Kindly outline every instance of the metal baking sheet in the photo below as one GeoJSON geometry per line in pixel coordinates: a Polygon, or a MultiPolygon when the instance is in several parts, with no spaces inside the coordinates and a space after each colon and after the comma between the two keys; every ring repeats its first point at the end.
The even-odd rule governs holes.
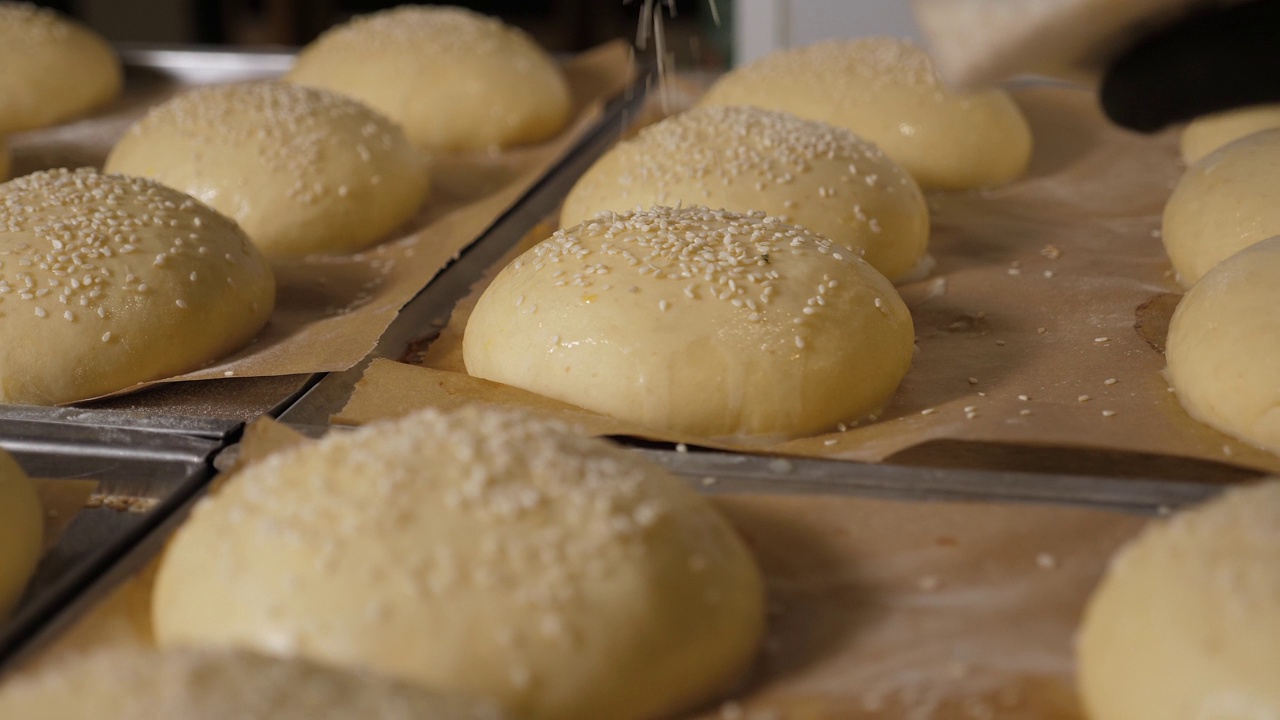
{"type": "Polygon", "coordinates": [[[99,427],[0,417],[0,446],[13,455],[30,476],[52,482],[91,479],[98,483],[94,496],[98,501],[80,510],[58,539],[57,543],[45,553],[14,614],[0,621],[0,672],[87,608],[99,595],[137,566],[128,561],[148,539],[164,535],[156,532],[175,522],[212,476],[212,457],[223,444],[222,439],[200,438],[139,429],[99,427]]]}
{"type": "MultiPolygon", "coordinates": [[[[808,494],[923,501],[990,501],[1066,505],[1161,516],[1185,506],[1197,504],[1221,491],[1223,486],[1155,479],[1132,478],[1120,480],[1083,475],[985,471],[968,469],[912,467],[829,460],[771,457],[683,448],[678,450],[633,446],[633,450],[682,477],[703,493],[808,494]]],[[[348,426],[287,423],[291,429],[316,439],[328,432],[353,430],[348,426]]],[[[220,471],[232,467],[240,446],[232,444],[219,453],[213,464],[220,471]]]]}
{"type": "MultiPolygon", "coordinates": [[[[152,429],[162,424],[165,431],[202,437],[231,437],[245,422],[261,416],[277,416],[324,377],[324,373],[270,377],[256,377],[163,385],[137,393],[75,404],[79,412],[74,414],[77,424],[152,429]]],[[[237,81],[282,75],[292,65],[295,49],[279,48],[231,51],[211,48],[126,45],[119,48],[127,73],[127,88],[145,92],[145,88],[166,83],[194,84],[237,81]]],[[[517,204],[494,222],[486,234],[519,238],[545,214],[524,207],[549,192],[557,201],[573,181],[621,132],[629,115],[643,100],[647,83],[641,78],[627,95],[609,104],[597,126],[567,158],[560,163],[517,204]]],[[[12,410],[28,420],[65,421],[67,414],[56,408],[26,407],[12,410]]],[[[15,406],[0,406],[1,418],[15,406]]],[[[387,333],[393,336],[396,327],[406,328],[402,322],[387,333]]]]}

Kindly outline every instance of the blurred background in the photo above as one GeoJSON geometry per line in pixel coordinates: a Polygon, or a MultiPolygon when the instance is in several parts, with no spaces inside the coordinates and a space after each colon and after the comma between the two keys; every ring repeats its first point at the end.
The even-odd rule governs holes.
{"type": "MultiPolygon", "coordinates": [[[[678,66],[718,69],[749,61],[770,51],[834,37],[878,34],[917,37],[907,0],[716,0],[718,24],[706,0],[675,0],[675,17],[663,9],[667,44],[678,66]]],[[[249,46],[295,46],[305,44],[328,27],[349,17],[406,3],[386,0],[47,0],[39,3],[77,17],[115,42],[249,46]]],[[[460,5],[499,17],[530,32],[548,49],[558,52],[578,51],[617,37],[634,38],[643,0],[456,0],[445,4],[460,5]]]]}

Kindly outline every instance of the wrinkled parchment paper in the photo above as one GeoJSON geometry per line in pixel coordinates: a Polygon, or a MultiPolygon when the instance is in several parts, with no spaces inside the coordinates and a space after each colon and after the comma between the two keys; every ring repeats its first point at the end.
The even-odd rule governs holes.
{"type": "Polygon", "coordinates": [[[357,424],[426,406],[476,402],[517,405],[572,418],[592,434],[633,436],[735,450],[877,462],[931,441],[948,440],[1118,451],[1204,460],[1266,471],[1280,471],[1280,458],[1235,440],[1191,420],[1180,407],[1162,374],[1164,329],[1180,294],[1159,238],[1160,217],[1170,189],[1182,171],[1173,134],[1142,136],[1111,127],[1096,109],[1092,94],[1068,87],[1022,88],[1015,95],[1033,127],[1036,149],[1028,176],[1008,186],[983,192],[935,194],[929,198],[933,228],[930,250],[938,265],[928,278],[899,288],[916,322],[917,350],[911,370],[881,419],[839,432],[772,445],[681,436],[612,419],[516,390],[461,375],[460,335],[475,298],[460,305],[446,330],[414,367],[380,361],[370,366],[347,407],[335,416],[335,422],[357,424]]]}
{"type": "MultiPolygon", "coordinates": [[[[277,306],[265,330],[250,346],[204,369],[158,382],[287,375],[348,369],[369,353],[401,307],[508,208],[597,121],[606,101],[624,92],[636,74],[627,43],[614,42],[570,59],[564,66],[574,99],[574,116],[566,130],[551,141],[491,155],[484,153],[441,155],[432,158],[432,194],[414,219],[393,240],[350,256],[320,256],[273,262],[278,288],[277,306]]],[[[135,82],[124,99],[100,116],[50,129],[11,137],[15,176],[51,167],[101,165],[116,139],[151,106],[186,87],[158,82],[135,82]]],[[[146,382],[123,392],[155,384],[146,382]]]]}
{"type": "MultiPolygon", "coordinates": [[[[694,715],[706,718],[793,720],[836,718],[891,720],[970,720],[977,717],[1029,720],[1082,720],[1074,701],[1071,641],[1083,604],[1114,549],[1139,530],[1145,519],[1116,513],[1051,506],[889,501],[825,495],[723,495],[710,498],[746,539],[766,578],[770,628],[754,667],[732,698],[694,715]]],[[[26,673],[89,650],[110,645],[153,645],[148,618],[154,562],[111,595],[24,667],[26,673]]],[[[282,425],[264,419],[248,427],[237,467],[286,446],[308,441],[282,425]]]]}

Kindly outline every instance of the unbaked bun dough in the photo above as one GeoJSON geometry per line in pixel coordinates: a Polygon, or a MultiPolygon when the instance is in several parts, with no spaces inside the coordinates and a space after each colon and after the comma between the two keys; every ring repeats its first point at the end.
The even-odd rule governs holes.
{"type": "Polygon", "coordinates": [[[847,128],[871,142],[904,167],[924,189],[963,189],[1002,184],[1023,174],[1029,162],[1032,142],[1029,125],[1008,94],[995,89],[973,94],[956,94],[943,87],[927,54],[907,41],[884,36],[849,40],[837,40],[776,52],[729,73],[713,85],[701,101],[705,105],[748,105],[783,111],[847,128]]]}
{"type": "MultiPolygon", "coordinates": [[[[43,518],[42,509],[34,488],[22,469],[10,455],[0,449],[0,625],[16,605],[39,560],[43,537],[43,518]]],[[[0,717],[11,717],[1,713],[0,717]]]]}
{"type": "Polygon", "coordinates": [[[117,391],[138,383],[193,370],[244,345],[262,328],[274,304],[274,282],[270,267],[233,222],[187,196],[152,181],[81,170],[42,171],[0,185],[0,381],[0,403],[57,404],[117,391]]]}
{"type": "Polygon", "coordinates": [[[865,260],[893,281],[913,270],[925,255],[929,232],[928,211],[922,194],[910,175],[876,148],[847,130],[783,113],[748,107],[700,107],[666,119],[610,150],[580,179],[565,200],[561,216],[562,226],[576,225],[603,211],[624,211],[655,206],[699,205],[741,212],[760,210],[826,236],[837,244],[862,253],[865,260]]]}
{"type": "Polygon", "coordinates": [[[428,172],[422,157],[395,124],[357,102],[334,93],[277,81],[197,88],[156,107],[118,142],[106,162],[106,171],[150,178],[189,194],[237,221],[258,247],[270,257],[358,251],[385,237],[412,216],[428,193],[428,172]]]}
{"type": "Polygon", "coordinates": [[[248,468],[195,511],[170,544],[158,574],[153,597],[153,624],[159,643],[231,645],[347,666],[361,666],[430,687],[489,696],[530,717],[564,720],[664,718],[726,690],[750,663],[763,630],[762,578],[733,528],[683,482],[627,450],[518,413],[486,411],[473,406],[446,415],[433,409],[277,453],[248,468]]]}
{"type": "Polygon", "coordinates": [[[1116,555],[1086,609],[1077,644],[1079,689],[1090,720],[1263,720],[1280,716],[1280,482],[1271,480],[1251,487],[1230,490],[1222,497],[1166,520],[1154,522],[1116,555]]]}
{"type": "Polygon", "coordinates": [[[1218,149],[1238,139],[1261,131],[1280,127],[1280,104],[1251,106],[1200,117],[1191,122],[1183,131],[1181,138],[1181,148],[1182,156],[1187,165],[1191,165],[1218,149]]]}
{"type": "Polygon", "coordinates": [[[1166,350],[1168,375],[1182,405],[1192,417],[1223,432],[1280,455],[1280,236],[1258,243],[1221,263],[1204,276],[1182,299],[1170,322],[1166,350]]]}
{"type": "Polygon", "coordinates": [[[496,704],[441,695],[410,685],[363,673],[347,672],[299,660],[280,660],[241,651],[178,649],[162,651],[123,648],[101,650],[72,658],[33,675],[19,676],[0,686],[0,717],[27,720],[497,720],[508,717],[496,704]]]}
{"type": "Polygon", "coordinates": [[[1218,263],[1257,242],[1280,233],[1280,203],[1275,202],[1280,186],[1280,129],[1260,132],[1238,140],[1212,153],[1188,169],[1178,182],[1164,210],[1162,233],[1163,243],[1181,283],[1189,288],[1218,263]]]}
{"type": "Polygon", "coordinates": [[[472,150],[508,146],[547,139],[562,130],[570,116],[570,92],[566,81],[553,59],[522,31],[492,18],[460,8],[404,6],[364,16],[330,30],[302,51],[287,80],[301,84],[331,89],[361,100],[400,124],[414,143],[427,150],[472,150]]]}
{"type": "Polygon", "coordinates": [[[0,2],[0,135],[46,126],[70,119],[109,102],[119,95],[124,81],[120,62],[107,42],[91,30],[50,10],[25,3],[0,2]]]}
{"type": "Polygon", "coordinates": [[[697,207],[678,209],[659,207],[648,211],[602,215],[550,237],[507,266],[481,296],[464,332],[464,358],[468,373],[659,429],[708,436],[795,436],[815,433],[864,418],[885,405],[911,364],[914,330],[909,312],[891,283],[855,254],[807,231],[761,214],[740,214],[697,207]]]}

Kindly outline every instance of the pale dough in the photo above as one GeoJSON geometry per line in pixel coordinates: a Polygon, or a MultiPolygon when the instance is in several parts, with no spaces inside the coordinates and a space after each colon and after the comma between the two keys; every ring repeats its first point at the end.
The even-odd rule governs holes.
{"type": "Polygon", "coordinates": [[[602,215],[550,237],[507,266],[481,296],[465,330],[463,351],[468,373],[659,429],[712,437],[745,436],[783,437],[813,434],[862,419],[884,407],[908,369],[913,353],[913,326],[909,312],[891,283],[855,254],[816,235],[759,213],[747,215],[697,208],[658,208],[642,212],[602,215]]]}
{"type": "Polygon", "coordinates": [[[1032,142],[1030,128],[1018,107],[1005,91],[995,90],[964,94],[954,93],[942,85],[927,54],[907,41],[882,36],[852,40],[837,40],[776,52],[731,72],[715,83],[700,102],[705,105],[748,105],[787,112],[847,128],[880,148],[907,170],[924,189],[965,189],[1003,184],[1020,176],[1029,164],[1032,142]]]}
{"type": "Polygon", "coordinates": [[[1166,351],[1168,376],[1184,408],[1194,418],[1228,434],[1280,455],[1280,237],[1275,237],[1248,248],[1216,266],[1195,285],[1181,301],[1170,322],[1166,351]]]}
{"type": "Polygon", "coordinates": [[[111,648],[77,656],[33,674],[15,677],[0,686],[0,717],[25,720],[501,720],[509,717],[493,703],[447,696],[366,673],[347,672],[304,661],[276,659],[241,651],[178,649],[162,651],[137,648],[111,648]]]}
{"type": "Polygon", "coordinates": [[[116,144],[106,162],[106,171],[150,178],[189,194],[237,221],[263,253],[271,257],[358,251],[384,238],[411,218],[427,194],[429,177],[425,162],[397,125],[355,101],[330,92],[276,81],[193,89],[155,108],[116,144]]]}
{"type": "MultiPolygon", "coordinates": [[[[9,454],[0,449],[0,626],[22,596],[25,587],[39,560],[43,536],[43,515],[41,506],[33,486],[24,472],[9,454]]],[[[10,717],[1,712],[0,717],[10,717]]]]}
{"type": "Polygon", "coordinates": [[[97,396],[195,369],[243,346],[262,328],[275,303],[272,270],[240,229],[230,220],[185,195],[149,180],[66,169],[34,173],[0,186],[0,403],[58,404],[97,396]]]}
{"type": "Polygon", "coordinates": [[[1164,521],[1155,521],[1114,557],[1103,580],[1089,600],[1077,641],[1079,690],[1090,720],[1269,720],[1280,715],[1280,482],[1273,480],[1229,491],[1224,496],[1164,521]]]}
{"type": "Polygon", "coordinates": [[[1247,107],[1200,117],[1188,124],[1181,136],[1181,154],[1187,165],[1191,165],[1218,149],[1238,139],[1261,131],[1280,127],[1280,104],[1247,107]]]}
{"type": "Polygon", "coordinates": [[[153,628],[161,645],[201,644],[229,645],[381,672],[432,688],[488,696],[531,718],[624,720],[670,716],[726,691],[749,665],[761,638],[764,618],[762,580],[752,558],[732,527],[686,484],[631,452],[523,414],[470,407],[446,414],[433,409],[279,452],[244,470],[198,508],[174,537],[160,566],[153,597],[153,628]]]}
{"type": "Polygon", "coordinates": [[[872,145],[847,130],[783,113],[747,107],[700,107],[659,122],[609,151],[580,179],[564,201],[560,224],[568,228],[604,211],[624,211],[655,206],[699,205],[741,212],[760,210],[826,236],[837,244],[863,254],[864,259],[893,281],[912,271],[924,257],[929,234],[929,216],[923,195],[908,173],[872,145]]]}
{"type": "Polygon", "coordinates": [[[1256,133],[1232,143],[1212,153],[1188,169],[1178,182],[1164,209],[1162,228],[1163,243],[1180,282],[1189,288],[1218,263],[1257,242],[1280,233],[1280,203],[1275,202],[1280,183],[1280,128],[1256,133]]]}
{"type": "Polygon", "coordinates": [[[0,2],[0,135],[46,126],[70,119],[109,102],[119,95],[123,84],[123,71],[119,60],[109,44],[93,31],[53,11],[25,3],[0,2]]]}
{"type": "Polygon", "coordinates": [[[287,79],[292,82],[334,90],[361,100],[401,125],[414,143],[427,150],[477,150],[545,140],[561,131],[570,117],[570,95],[567,82],[553,59],[522,31],[492,18],[460,8],[405,6],[356,18],[327,32],[303,50],[287,79]]]}

